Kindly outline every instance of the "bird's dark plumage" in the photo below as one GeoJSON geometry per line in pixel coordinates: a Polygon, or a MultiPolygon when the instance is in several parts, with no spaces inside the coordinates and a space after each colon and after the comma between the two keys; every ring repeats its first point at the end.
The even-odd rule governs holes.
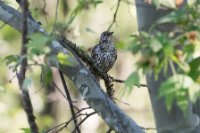
{"type": "Polygon", "coordinates": [[[103,72],[107,73],[111,68],[115,62],[117,58],[117,52],[115,47],[114,46],[112,39],[112,34],[113,32],[106,31],[102,33],[100,39],[99,44],[95,46],[92,50],[91,55],[94,66],[95,66],[103,72]]]}

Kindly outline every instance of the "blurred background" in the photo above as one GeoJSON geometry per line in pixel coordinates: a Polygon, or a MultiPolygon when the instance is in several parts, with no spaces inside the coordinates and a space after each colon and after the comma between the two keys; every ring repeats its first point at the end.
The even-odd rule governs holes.
{"type": "MultiPolygon", "coordinates": [[[[53,32],[64,35],[70,40],[74,42],[79,46],[89,52],[89,49],[98,43],[100,34],[107,29],[113,20],[113,16],[115,12],[117,4],[117,0],[102,1],[95,5],[89,0],[82,8],[80,5],[80,0],[60,0],[59,3],[57,13],[56,10],[57,0],[29,0],[29,9],[31,10],[33,18],[38,21],[45,30],[49,32],[53,32]],[[75,9],[79,9],[79,5],[81,9],[77,13],[75,9]],[[71,22],[68,20],[74,20],[71,22]]],[[[22,133],[22,128],[28,128],[28,125],[26,115],[23,109],[18,82],[16,77],[16,73],[11,71],[4,61],[5,56],[19,54],[21,43],[21,36],[18,31],[0,21],[0,74],[1,72],[0,81],[0,133],[22,133]]],[[[37,119],[36,121],[41,131],[45,131],[61,123],[68,121],[71,117],[69,106],[65,99],[59,91],[52,86],[46,87],[42,87],[40,80],[41,69],[37,65],[28,69],[27,77],[31,80],[31,84],[29,90],[34,109],[34,113],[37,119]]],[[[138,58],[125,49],[127,45],[131,43],[130,35],[137,33],[137,24],[136,11],[134,1],[123,0],[120,4],[116,19],[116,22],[110,30],[114,32],[114,42],[118,50],[118,58],[112,70],[109,71],[109,74],[117,79],[125,80],[132,73],[135,68],[134,64],[138,58]]],[[[141,87],[134,87],[130,93],[122,95],[125,88],[124,84],[114,83],[116,101],[119,107],[124,111],[142,127],[149,128],[155,127],[150,101],[147,88],[141,87]]],[[[108,129],[108,127],[98,115],[93,115],[81,125],[82,133],[105,133],[108,129]]],[[[87,105],[74,86],[71,81],[66,78],[75,105],[79,108],[87,107],[87,105]]],[[[63,92],[62,84],[60,82],[60,78],[56,69],[52,68],[53,71],[54,81],[63,92]]],[[[13,0],[6,0],[5,2],[9,5],[20,11],[17,3],[13,0]]],[[[60,132],[64,133],[73,131],[73,124],[70,124],[69,127],[60,132]]],[[[148,133],[154,133],[157,131],[151,130],[147,130],[148,133]]],[[[145,79],[143,76],[143,81],[140,82],[145,84],[145,79]]],[[[93,110],[87,110],[84,112],[90,112],[93,110]]],[[[37,61],[41,60],[38,56],[37,61]]]]}

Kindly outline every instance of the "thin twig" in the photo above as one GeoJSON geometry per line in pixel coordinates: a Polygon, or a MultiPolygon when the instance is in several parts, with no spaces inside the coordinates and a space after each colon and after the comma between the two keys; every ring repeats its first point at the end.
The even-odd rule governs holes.
{"type": "MultiPolygon", "coordinates": [[[[69,123],[73,120],[75,119],[72,118],[66,122],[60,124],[46,131],[45,133],[48,133],[63,125],[65,125],[56,131],[56,132],[60,131],[66,127],[67,127],[69,123]]],[[[92,107],[85,107],[87,108],[83,108],[77,112],[76,113],[76,118],[77,118],[84,115],[89,115],[86,113],[87,114],[82,114],[81,112],[87,109],[90,109],[92,107]]]]}
{"type": "Polygon", "coordinates": [[[118,101],[128,106],[130,106],[130,104],[120,100],[119,99],[114,97],[114,100],[118,101]]]}
{"type": "MultiPolygon", "coordinates": [[[[66,127],[67,127],[67,126],[70,122],[74,120],[72,117],[71,119],[66,122],[64,122],[52,128],[47,130],[47,131],[44,132],[47,133],[48,133],[58,128],[63,125],[64,125],[62,128],[62,129],[66,127]]],[[[75,118],[81,117],[79,116],[87,115],[85,114],[79,114],[75,116],[77,117],[75,118]]],[[[60,129],[59,128],[59,130],[60,130],[60,129]]]]}
{"type": "MultiPolygon", "coordinates": [[[[125,83],[125,80],[117,79],[113,79],[115,78],[111,77],[113,82],[124,83],[125,83]]],[[[135,86],[139,87],[147,87],[147,85],[145,84],[140,84],[135,86]]]]}
{"type": "Polygon", "coordinates": [[[53,82],[53,85],[59,92],[64,98],[65,99],[67,100],[67,96],[64,95],[64,94],[58,86],[53,82]]]}
{"type": "Polygon", "coordinates": [[[70,108],[71,114],[74,122],[74,126],[75,126],[78,133],[80,133],[80,130],[78,126],[77,125],[77,120],[75,114],[75,113],[72,102],[71,96],[68,90],[68,88],[65,81],[63,73],[60,71],[59,72],[63,86],[67,97],[70,108]]]}
{"type": "MultiPolygon", "coordinates": [[[[95,112],[91,112],[93,113],[87,114],[85,118],[79,122],[77,126],[79,127],[81,124],[91,116],[97,113],[95,112]]],[[[75,133],[77,127],[75,127],[74,131],[71,133],[75,133]]]]}
{"type": "Polygon", "coordinates": [[[86,108],[82,108],[78,111],[75,113],[77,114],[87,109],[91,109],[91,107],[84,107],[86,108]]]}
{"type": "Polygon", "coordinates": [[[110,25],[107,30],[108,31],[111,29],[113,25],[116,21],[116,19],[118,11],[120,4],[121,0],[118,0],[117,5],[115,12],[113,16],[113,19],[110,25]]]}
{"type": "MultiPolygon", "coordinates": [[[[68,101],[67,97],[56,84],[53,82],[53,86],[56,88],[66,101],[68,101]]],[[[76,101],[72,101],[73,107],[77,110],[79,111],[80,109],[73,104],[74,103],[76,103],[76,101]]]]}
{"type": "Polygon", "coordinates": [[[156,130],[156,128],[148,127],[142,127],[140,126],[141,129],[146,130],[156,130]]]}
{"type": "Polygon", "coordinates": [[[20,55],[21,59],[22,59],[20,69],[18,74],[17,72],[17,76],[19,83],[20,88],[22,93],[22,97],[23,101],[24,109],[26,113],[28,120],[31,132],[32,133],[38,133],[38,129],[37,125],[35,121],[35,116],[33,114],[33,109],[29,94],[28,89],[23,84],[25,80],[25,78],[27,67],[28,65],[26,55],[27,57],[27,47],[26,45],[28,40],[27,38],[28,28],[27,24],[28,12],[28,0],[23,0],[21,1],[22,15],[22,46],[20,55]]]}

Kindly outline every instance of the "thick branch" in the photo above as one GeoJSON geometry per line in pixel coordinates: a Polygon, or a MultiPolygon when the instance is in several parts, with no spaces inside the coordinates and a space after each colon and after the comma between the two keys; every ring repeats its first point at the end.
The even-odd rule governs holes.
{"type": "MultiPolygon", "coordinates": [[[[54,53],[62,52],[66,54],[71,53],[71,51],[73,55],[74,56],[70,57],[73,62],[72,61],[70,65],[59,65],[59,69],[68,77],[73,81],[76,87],[81,94],[89,105],[91,107],[97,112],[112,129],[119,133],[143,133],[143,130],[129,117],[115,104],[112,102],[102,90],[95,80],[91,74],[86,68],[85,66],[78,61],[79,60],[75,54],[69,49],[64,49],[60,43],[56,40],[52,40],[52,48],[55,52],[54,53]]],[[[10,25],[16,29],[20,31],[21,31],[20,25],[21,24],[16,22],[21,20],[21,14],[17,11],[10,7],[2,3],[0,3],[0,20],[10,25]],[[8,21],[10,20],[12,16],[16,20],[14,21],[8,21]]],[[[37,23],[28,19],[28,21],[29,33],[35,31],[43,32],[42,28],[39,27],[37,23]]]]}

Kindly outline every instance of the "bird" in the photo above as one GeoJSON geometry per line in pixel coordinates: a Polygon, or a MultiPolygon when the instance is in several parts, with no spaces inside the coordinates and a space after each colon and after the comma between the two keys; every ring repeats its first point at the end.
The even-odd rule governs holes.
{"type": "Polygon", "coordinates": [[[100,37],[99,42],[96,46],[94,46],[91,52],[91,57],[93,65],[102,72],[105,73],[106,73],[111,69],[115,62],[117,58],[117,51],[113,43],[112,38],[113,32],[105,31],[103,32],[102,32],[100,37]]]}

